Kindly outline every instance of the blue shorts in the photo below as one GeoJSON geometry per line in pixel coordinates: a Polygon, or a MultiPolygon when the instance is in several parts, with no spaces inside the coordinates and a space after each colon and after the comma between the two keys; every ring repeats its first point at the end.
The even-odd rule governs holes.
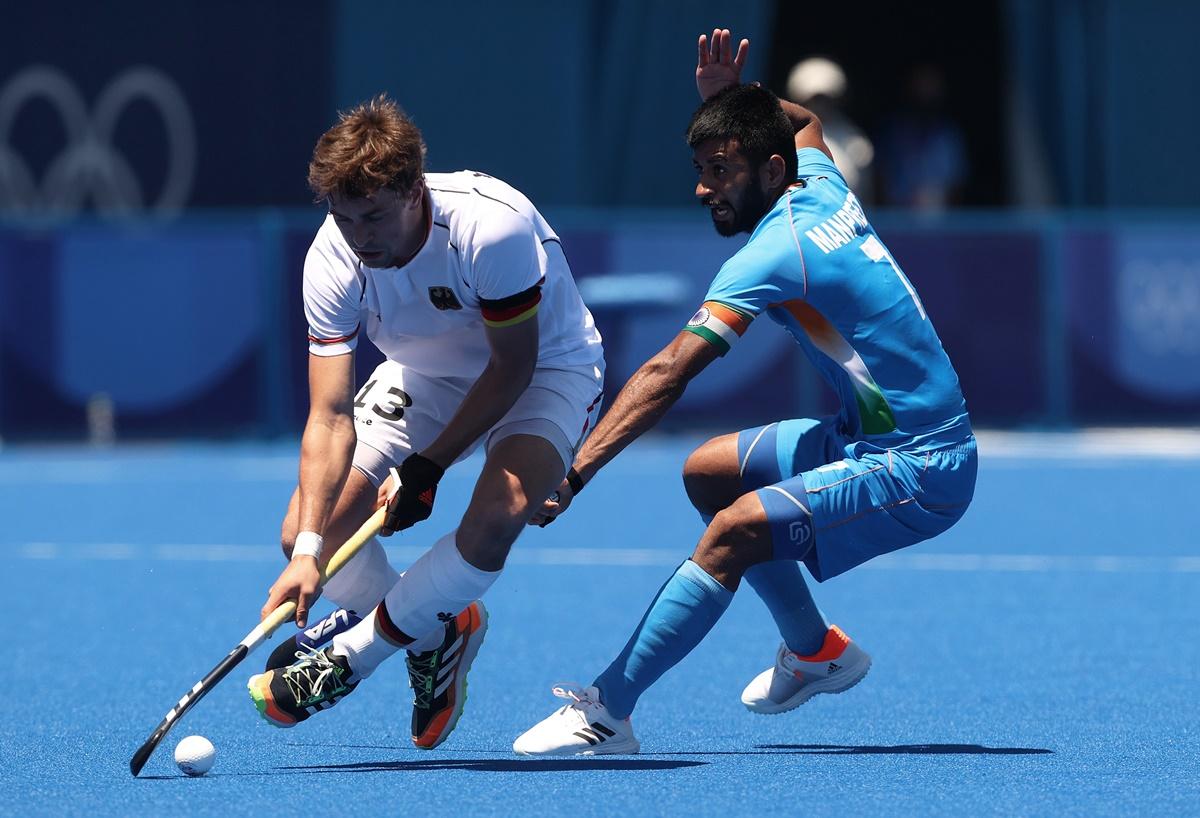
{"type": "Polygon", "coordinates": [[[757,491],[771,526],[775,559],[803,560],[816,580],[825,581],[877,556],[926,540],[948,529],[961,517],[972,498],[978,469],[975,437],[941,448],[855,452],[862,448],[840,432],[837,418],[789,420],[739,432],[738,453],[744,491],[757,491]]]}

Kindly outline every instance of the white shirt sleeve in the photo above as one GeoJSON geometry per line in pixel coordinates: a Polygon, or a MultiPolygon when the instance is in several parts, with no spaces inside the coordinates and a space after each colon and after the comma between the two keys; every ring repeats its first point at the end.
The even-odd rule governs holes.
{"type": "Polygon", "coordinates": [[[358,262],[340,239],[340,235],[331,218],[327,218],[310,247],[305,260],[303,282],[304,308],[309,327],[308,333],[309,351],[313,354],[325,357],[341,355],[351,352],[357,344],[361,321],[364,280],[358,268],[358,262]]]}
{"type": "Polygon", "coordinates": [[[523,292],[537,285],[542,280],[544,251],[530,221],[515,212],[507,212],[497,208],[497,212],[476,225],[470,258],[471,281],[479,298],[488,301],[502,300],[523,292]]]}

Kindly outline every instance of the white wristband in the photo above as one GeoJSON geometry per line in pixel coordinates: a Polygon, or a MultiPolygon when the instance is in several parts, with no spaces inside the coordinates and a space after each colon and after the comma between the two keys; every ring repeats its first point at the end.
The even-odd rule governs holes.
{"type": "Polygon", "coordinates": [[[297,535],[292,552],[292,557],[303,555],[309,556],[319,559],[323,546],[323,537],[315,532],[309,531],[302,531],[297,535]]]}

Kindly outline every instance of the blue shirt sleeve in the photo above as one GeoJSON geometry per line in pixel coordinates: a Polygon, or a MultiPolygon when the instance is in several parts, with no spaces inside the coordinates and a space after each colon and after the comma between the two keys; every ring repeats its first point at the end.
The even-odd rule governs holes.
{"type": "Polygon", "coordinates": [[[797,178],[826,175],[835,176],[845,185],[845,180],[840,171],[832,160],[821,150],[809,147],[797,150],[798,169],[797,178]]]}
{"type": "Polygon", "coordinates": [[[803,296],[803,274],[798,252],[790,236],[775,235],[776,229],[753,237],[749,243],[724,263],[711,285],[705,300],[719,302],[751,316],[758,316],[771,305],[803,296]]]}

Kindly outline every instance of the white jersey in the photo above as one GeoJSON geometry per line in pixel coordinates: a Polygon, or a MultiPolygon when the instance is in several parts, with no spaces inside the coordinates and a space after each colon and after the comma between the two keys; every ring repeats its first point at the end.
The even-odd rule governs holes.
{"type": "Polygon", "coordinates": [[[415,256],[401,268],[372,269],[360,262],[329,215],[307,253],[304,271],[304,305],[309,327],[309,352],[325,357],[351,352],[362,329],[387,358],[428,376],[476,378],[491,356],[483,326],[502,326],[530,318],[535,309],[539,330],[538,368],[566,368],[602,364],[601,338],[575,284],[557,235],[525,196],[500,180],[470,171],[425,174],[431,205],[427,240],[415,256]]]}

